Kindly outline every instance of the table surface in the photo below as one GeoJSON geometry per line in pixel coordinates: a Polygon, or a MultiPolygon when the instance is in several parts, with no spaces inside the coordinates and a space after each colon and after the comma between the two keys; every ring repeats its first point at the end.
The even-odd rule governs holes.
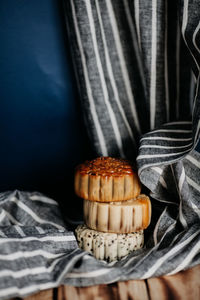
{"type": "MultiPolygon", "coordinates": [[[[146,280],[131,280],[124,282],[119,282],[107,285],[100,285],[96,286],[79,288],[71,286],[61,286],[57,288],[45,290],[25,298],[24,300],[111,300],[115,299],[120,300],[164,300],[168,299],[196,300],[200,299],[200,264],[190,269],[183,271],[171,276],[163,276],[146,280]]],[[[20,299],[19,298],[15,298],[14,300],[20,299]]]]}

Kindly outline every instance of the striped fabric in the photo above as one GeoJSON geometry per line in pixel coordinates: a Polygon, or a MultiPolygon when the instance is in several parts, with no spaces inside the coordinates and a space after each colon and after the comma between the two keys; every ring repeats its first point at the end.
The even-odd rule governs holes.
{"type": "Polygon", "coordinates": [[[64,277],[65,273],[72,270],[71,258],[75,255],[72,263],[76,263],[83,254],[77,247],[76,240],[73,233],[67,230],[58,208],[57,202],[38,193],[28,193],[16,191],[0,194],[0,299],[9,299],[15,296],[23,296],[32,293],[41,289],[46,289],[58,285],[64,277]]]}
{"type": "Polygon", "coordinates": [[[105,155],[125,157],[137,161],[139,175],[142,182],[148,189],[152,198],[153,214],[151,227],[146,234],[146,248],[117,263],[108,265],[89,257],[70,273],[66,275],[66,283],[82,286],[138,278],[143,279],[164,274],[172,274],[200,263],[200,155],[198,143],[200,124],[200,94],[199,85],[200,41],[200,2],[196,0],[167,1],[161,0],[68,0],[64,0],[67,29],[71,45],[71,51],[80,92],[82,109],[89,135],[97,155],[105,155]]]}
{"type": "Polygon", "coordinates": [[[62,283],[80,286],[114,282],[118,280],[141,279],[167,274],[172,274],[200,263],[200,145],[199,141],[200,117],[199,65],[200,61],[200,2],[196,0],[165,1],[161,0],[64,0],[65,14],[73,61],[78,83],[83,114],[91,141],[97,155],[105,155],[125,157],[137,161],[140,179],[152,196],[153,214],[150,228],[145,231],[145,248],[137,251],[118,262],[108,264],[96,259],[78,248],[73,232],[63,222],[56,202],[38,193],[13,192],[0,194],[0,300],[18,296],[24,296],[39,290],[57,286],[62,283]]]}
{"type": "MultiPolygon", "coordinates": [[[[153,0],[149,1],[107,0],[95,1],[71,0],[65,2],[66,19],[73,59],[81,96],[83,112],[91,140],[97,154],[101,155],[124,156],[133,160],[138,152],[138,145],[141,135],[155,128],[159,128],[162,124],[179,120],[191,121],[192,113],[194,121],[193,126],[197,126],[198,112],[197,104],[192,109],[192,103],[199,98],[194,96],[198,90],[198,68],[199,50],[198,46],[199,10],[199,1],[191,1],[191,5],[186,1],[179,7],[179,1],[153,0]]],[[[198,133],[194,127],[194,132],[198,133]]]]}

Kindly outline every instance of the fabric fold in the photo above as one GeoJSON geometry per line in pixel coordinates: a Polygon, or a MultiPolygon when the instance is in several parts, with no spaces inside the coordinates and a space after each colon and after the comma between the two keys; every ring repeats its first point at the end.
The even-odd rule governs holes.
{"type": "Polygon", "coordinates": [[[200,263],[198,254],[200,214],[199,194],[200,190],[200,157],[198,144],[200,123],[199,64],[200,53],[199,44],[199,4],[197,0],[167,1],[160,0],[144,1],[122,1],[106,0],[98,1],[76,0],[74,1],[64,1],[67,27],[71,43],[72,55],[81,92],[80,97],[86,124],[97,155],[124,156],[134,161],[137,156],[138,173],[143,184],[148,189],[152,198],[153,211],[152,222],[146,234],[146,248],[112,265],[107,265],[92,258],[87,257],[88,269],[83,257],[79,267],[65,277],[67,283],[80,286],[113,282],[118,280],[139,279],[174,273],[200,263]]]}

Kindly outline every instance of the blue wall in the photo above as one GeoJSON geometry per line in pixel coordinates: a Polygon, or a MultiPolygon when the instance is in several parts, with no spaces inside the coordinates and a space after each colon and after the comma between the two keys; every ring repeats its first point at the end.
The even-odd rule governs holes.
{"type": "Polygon", "coordinates": [[[70,58],[67,47],[66,33],[61,1],[49,0],[36,0],[32,1],[22,0],[0,0],[0,7],[0,128],[0,191],[16,188],[26,190],[38,190],[57,199],[65,199],[67,188],[73,194],[73,171],[76,164],[89,157],[87,141],[81,121],[76,92],[77,88],[74,83],[70,58]]]}

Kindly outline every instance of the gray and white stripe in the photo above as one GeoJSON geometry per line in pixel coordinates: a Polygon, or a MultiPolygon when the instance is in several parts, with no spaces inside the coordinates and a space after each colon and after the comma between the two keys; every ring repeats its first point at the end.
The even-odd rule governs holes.
{"type": "MultiPolygon", "coordinates": [[[[104,274],[107,265],[100,264],[91,258],[90,270],[84,267],[82,272],[80,266],[78,273],[72,272],[65,282],[76,285],[80,277],[82,285],[112,282],[119,279],[142,278],[179,271],[189,266],[199,263],[197,245],[200,237],[197,229],[199,225],[200,208],[198,199],[200,191],[199,154],[200,145],[198,146],[200,124],[199,120],[200,110],[199,74],[200,48],[200,27],[199,23],[200,15],[199,4],[197,0],[191,4],[190,0],[175,1],[153,0],[149,1],[109,0],[96,1],[86,0],[75,0],[76,6],[91,6],[94,30],[102,34],[104,47],[100,46],[100,39],[95,41],[101,61],[106,50],[107,63],[103,67],[103,73],[107,74],[108,63],[111,71],[106,82],[108,86],[112,79],[112,88],[114,92],[109,94],[109,100],[119,124],[119,134],[121,138],[125,156],[130,159],[136,159],[137,146],[140,150],[137,159],[138,170],[141,181],[150,191],[150,195],[157,200],[152,200],[157,221],[152,220],[152,234],[147,242],[145,250],[111,266],[110,272],[104,274]],[[120,119],[118,111],[114,109],[116,101],[127,118],[120,119]],[[130,150],[131,130],[135,143],[130,150]],[[177,261],[173,264],[167,264],[173,261],[173,255],[177,261]],[[141,131],[140,144],[136,144],[141,131]],[[193,65],[188,58],[188,54],[193,59],[193,65]],[[118,267],[125,276],[119,275],[118,267]],[[138,93],[138,87],[143,89],[142,93],[138,93]],[[135,65],[132,61],[130,56],[134,57],[135,65]],[[198,79],[193,80],[192,74],[198,79]]],[[[103,124],[103,119],[98,115],[102,130],[106,129],[110,134],[109,138],[105,137],[105,143],[109,146],[108,155],[120,156],[120,149],[116,150],[115,143],[111,144],[111,137],[115,139],[112,128],[112,122],[108,119],[103,124]]],[[[82,27],[90,21],[76,9],[76,15],[81,21],[78,26],[82,27]]],[[[87,38],[88,43],[92,44],[91,30],[82,31],[82,39],[87,38]]],[[[67,18],[67,22],[70,26],[70,38],[77,39],[72,22],[67,18]]],[[[105,105],[104,95],[100,93],[95,105],[105,105]]],[[[67,10],[66,14],[70,16],[71,6],[64,0],[67,10]]],[[[87,71],[92,74],[94,70],[87,60],[87,71]]],[[[86,126],[93,130],[90,121],[86,115],[86,126]]],[[[92,90],[96,89],[97,83],[90,81],[92,90]]],[[[81,65],[77,64],[76,72],[81,74],[81,65]]],[[[74,56],[74,61],[78,63],[78,57],[74,56]]],[[[95,153],[99,154],[98,148],[95,153]]]]}

